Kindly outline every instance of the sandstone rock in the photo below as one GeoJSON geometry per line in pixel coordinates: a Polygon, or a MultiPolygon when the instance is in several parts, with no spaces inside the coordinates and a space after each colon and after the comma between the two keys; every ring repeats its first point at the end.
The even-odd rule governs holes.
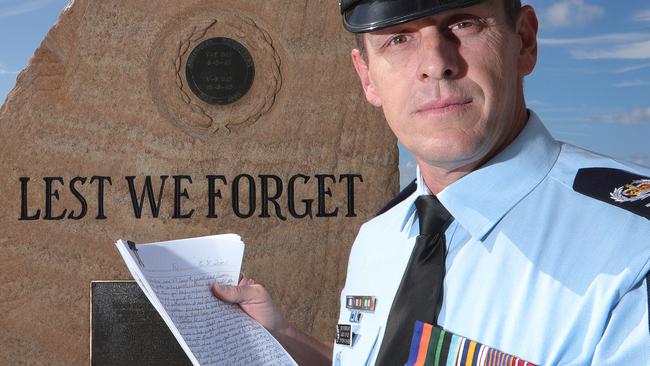
{"type": "Polygon", "coordinates": [[[0,364],[79,365],[88,364],[90,280],[131,278],[113,246],[117,238],[146,242],[230,232],[239,233],[247,244],[244,267],[246,274],[265,284],[291,321],[323,340],[332,340],[338,309],[339,292],[344,282],[349,249],[360,225],[369,218],[398,190],[397,149],[380,113],[366,104],[348,57],[354,39],[343,31],[336,2],[281,0],[94,1],[77,0],[64,11],[18,79],[0,112],[1,215],[0,220],[0,364]],[[190,53],[202,40],[226,36],[246,46],[255,63],[255,79],[248,93],[230,105],[211,105],[201,101],[188,87],[184,68],[190,53]],[[129,186],[130,179],[138,202],[148,175],[156,202],[161,184],[165,181],[157,218],[147,202],[137,219],[129,186]],[[252,181],[255,185],[255,197],[248,197],[252,181]],[[232,207],[235,195],[239,198],[238,211],[232,207]],[[289,209],[291,196],[295,197],[293,215],[289,209]],[[210,197],[210,182],[216,189],[210,197]]]}

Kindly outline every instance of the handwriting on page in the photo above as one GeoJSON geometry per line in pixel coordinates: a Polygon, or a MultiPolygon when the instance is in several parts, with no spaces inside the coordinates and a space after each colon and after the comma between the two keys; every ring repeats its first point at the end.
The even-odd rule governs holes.
{"type": "Polygon", "coordinates": [[[150,277],[148,281],[201,365],[289,365],[293,364],[268,332],[245,314],[235,305],[226,304],[213,297],[209,289],[210,285],[216,282],[221,283],[224,277],[218,273],[196,274],[186,276],[164,277],[150,277]]]}

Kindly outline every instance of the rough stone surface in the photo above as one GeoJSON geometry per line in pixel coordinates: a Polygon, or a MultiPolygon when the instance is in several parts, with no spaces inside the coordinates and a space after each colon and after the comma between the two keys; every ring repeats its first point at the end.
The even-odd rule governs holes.
{"type": "MultiPolygon", "coordinates": [[[[229,232],[239,233],[247,244],[244,272],[267,286],[290,320],[323,340],[332,340],[340,291],[344,281],[348,252],[359,226],[376,212],[398,189],[397,149],[379,111],[367,106],[348,58],[354,39],[343,31],[336,1],[265,0],[105,1],[78,0],[64,10],[58,22],[39,47],[0,110],[0,188],[0,365],[88,365],[90,280],[131,279],[113,244],[119,238],[148,242],[229,232]],[[183,72],[188,55],[197,44],[211,37],[231,37],[246,46],[255,61],[255,80],[248,94],[233,104],[218,107],[204,103],[189,90],[183,72]],[[271,203],[268,218],[261,217],[261,175],[272,174],[282,178],[283,192],[277,203],[286,216],[289,178],[300,173],[312,178],[306,183],[295,180],[296,211],[305,210],[304,199],[313,198],[313,217],[279,219],[271,203]],[[149,174],[155,189],[159,189],[162,175],[168,175],[157,219],[146,204],[140,219],[135,218],[126,177],[132,175],[139,190],[149,174]],[[256,210],[250,219],[237,217],[231,209],[233,178],[248,173],[256,181],[256,210]],[[174,220],[174,175],[191,175],[192,183],[181,181],[189,198],[182,198],[182,213],[196,210],[191,218],[174,220]],[[335,174],[336,183],[326,179],[325,210],[339,208],[337,217],[317,217],[318,193],[316,174],[335,174]],[[224,175],[228,184],[217,182],[223,197],[215,199],[217,218],[208,218],[207,175],[224,175]],[[361,174],[364,182],[355,181],[355,217],[348,217],[346,181],[339,182],[340,174],[361,174]],[[103,219],[98,219],[98,181],[90,182],[91,176],[111,176],[112,184],[105,183],[103,219]],[[21,177],[27,177],[27,217],[40,212],[40,220],[21,220],[21,177]],[[89,206],[84,217],[76,221],[66,216],[81,216],[82,204],[69,186],[74,177],[87,177],[85,183],[78,179],[74,186],[89,206]],[[51,217],[68,210],[64,220],[44,220],[47,198],[52,202],[51,217]],[[63,182],[52,181],[52,193],[48,196],[44,177],[61,177],[63,182]]],[[[242,180],[240,207],[249,207],[246,180],[242,180]]],[[[276,189],[272,180],[268,194],[273,195],[276,189]]]]}

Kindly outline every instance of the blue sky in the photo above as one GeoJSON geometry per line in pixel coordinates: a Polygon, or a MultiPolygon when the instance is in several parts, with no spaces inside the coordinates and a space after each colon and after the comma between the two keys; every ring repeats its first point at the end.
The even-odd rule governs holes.
{"type": "MultiPolygon", "coordinates": [[[[526,81],[526,96],[529,107],[536,111],[556,138],[600,153],[650,166],[650,0],[626,0],[622,1],[602,0],[523,0],[535,7],[540,19],[539,47],[539,60],[535,71],[526,81]]],[[[29,59],[66,4],[68,0],[0,0],[0,102],[14,85],[17,73],[26,66],[29,59]]],[[[415,170],[414,160],[408,152],[400,153],[400,166],[403,182],[411,181],[415,170]]]]}

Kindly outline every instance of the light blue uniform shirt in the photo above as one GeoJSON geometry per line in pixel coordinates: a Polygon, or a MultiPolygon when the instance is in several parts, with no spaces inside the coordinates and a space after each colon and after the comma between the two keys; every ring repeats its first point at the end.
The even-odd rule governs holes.
{"type": "MultiPolygon", "coordinates": [[[[539,365],[650,365],[650,338],[646,276],[650,270],[650,220],[634,213],[573,191],[573,185],[578,169],[588,167],[610,167],[646,176],[650,175],[647,168],[619,162],[554,140],[532,111],[527,126],[512,144],[481,168],[467,175],[436,195],[455,219],[446,232],[447,254],[443,304],[437,323],[446,330],[539,365]]],[[[339,323],[352,325],[352,330],[356,335],[352,347],[335,344],[333,358],[335,365],[373,365],[381,343],[388,314],[419,231],[414,204],[416,196],[429,193],[418,172],[418,187],[416,192],[384,214],[363,225],[351,251],[345,287],[342,291],[339,323]],[[363,311],[359,323],[350,322],[350,310],[345,307],[346,295],[377,297],[375,311],[363,311]]],[[[404,334],[404,347],[409,347],[411,335],[404,334]]]]}

